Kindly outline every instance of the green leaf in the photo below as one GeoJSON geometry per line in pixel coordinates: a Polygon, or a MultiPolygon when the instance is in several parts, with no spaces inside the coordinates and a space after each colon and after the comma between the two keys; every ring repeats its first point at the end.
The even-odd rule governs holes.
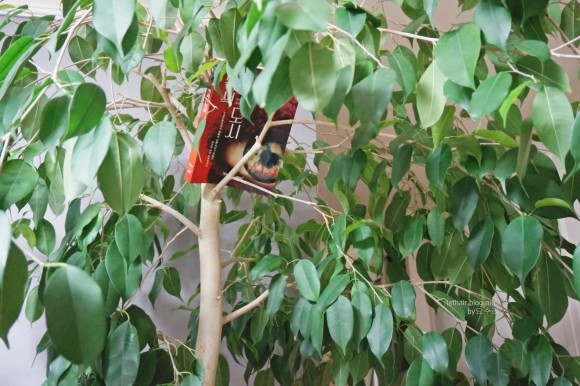
{"type": "Polygon", "coordinates": [[[393,187],[397,187],[397,186],[410,169],[412,156],[413,152],[413,146],[409,144],[404,144],[396,152],[393,157],[391,177],[391,182],[393,187]]]}
{"type": "Polygon", "coordinates": [[[115,226],[115,241],[119,251],[128,262],[133,262],[138,256],[145,240],[145,234],[141,223],[138,218],[130,214],[126,214],[118,220],[115,226]]]}
{"type": "Polygon", "coordinates": [[[541,62],[545,62],[550,59],[551,54],[549,48],[546,43],[541,41],[535,40],[525,40],[517,44],[517,49],[523,52],[528,55],[538,58],[541,62]]]}
{"type": "Polygon", "coordinates": [[[302,296],[308,300],[312,301],[316,301],[320,294],[320,282],[314,264],[309,260],[304,260],[304,259],[297,262],[294,268],[294,275],[299,290],[302,296]]]}
{"type": "Polygon", "coordinates": [[[168,169],[175,150],[177,131],[175,125],[172,123],[165,120],[154,125],[148,130],[143,142],[143,151],[150,167],[159,176],[164,176],[168,169]]]}
{"type": "Polygon", "coordinates": [[[357,345],[365,338],[371,328],[373,317],[373,307],[370,298],[364,292],[358,292],[352,297],[351,302],[353,307],[355,320],[353,335],[354,340],[357,345]]]}
{"type": "Polygon", "coordinates": [[[215,386],[229,386],[230,384],[230,376],[229,365],[227,361],[223,355],[219,355],[218,367],[216,377],[216,381],[215,386]]]}
{"type": "Polygon", "coordinates": [[[84,83],[76,87],[68,112],[68,126],[65,139],[85,134],[91,131],[101,120],[105,112],[106,104],[106,96],[102,88],[95,84],[91,83],[84,83]]]}
{"type": "Polygon", "coordinates": [[[496,110],[501,104],[507,96],[512,82],[512,76],[508,73],[502,72],[484,80],[478,87],[473,94],[468,111],[473,118],[477,120],[481,120],[486,115],[496,110]]]}
{"type": "Polygon", "coordinates": [[[9,349],[8,334],[10,329],[18,318],[24,301],[26,284],[28,279],[28,275],[27,262],[21,250],[14,244],[10,245],[10,227],[4,212],[0,212],[0,240],[3,244],[0,244],[0,337],[9,349]]]}
{"type": "Polygon", "coordinates": [[[445,293],[438,291],[433,291],[431,294],[432,298],[446,313],[455,318],[461,321],[465,321],[465,311],[464,307],[460,304],[458,304],[457,300],[453,298],[445,293]]]}
{"type": "Polygon", "coordinates": [[[292,89],[299,103],[308,110],[313,111],[321,111],[330,101],[334,93],[337,77],[337,73],[332,52],[320,44],[310,42],[301,46],[291,59],[290,64],[289,72],[292,89]]]}
{"type": "Polygon", "coordinates": [[[487,384],[487,376],[486,361],[493,352],[493,347],[488,337],[482,334],[478,334],[469,339],[465,347],[465,358],[468,369],[478,383],[482,385],[487,384]]]}
{"type": "Polygon", "coordinates": [[[405,280],[403,280],[398,282],[393,286],[391,294],[392,298],[392,306],[396,315],[405,320],[413,320],[415,317],[415,302],[416,296],[414,288],[412,284],[405,280]]]}
{"type": "Polygon", "coordinates": [[[462,25],[458,30],[447,32],[442,35],[434,49],[434,55],[437,65],[446,77],[459,85],[473,89],[475,88],[474,83],[475,70],[481,46],[480,35],[480,29],[476,24],[470,23],[462,25]]]}
{"type": "Polygon", "coordinates": [[[341,274],[337,274],[330,279],[330,282],[326,286],[322,292],[317,302],[322,308],[326,308],[336,300],[342,293],[350,282],[351,280],[349,275],[341,274]]]}
{"type": "Polygon", "coordinates": [[[421,77],[417,86],[417,108],[422,127],[427,128],[432,126],[438,122],[444,110],[446,99],[443,91],[447,77],[443,74],[434,60],[425,71],[421,77]]]}
{"type": "Polygon", "coordinates": [[[70,99],[66,94],[49,100],[44,107],[42,112],[40,129],[39,134],[39,138],[48,149],[51,150],[56,146],[67,131],[68,123],[67,114],[65,113],[69,109],[70,99]]]}
{"type": "Polygon", "coordinates": [[[107,384],[113,384],[121,386],[131,386],[136,379],[139,367],[140,357],[140,350],[137,330],[129,321],[125,321],[114,330],[108,338],[106,348],[103,356],[104,358],[105,377],[104,379],[107,384]]]}
{"type": "Polygon", "coordinates": [[[452,152],[450,147],[447,143],[442,143],[431,152],[427,158],[425,168],[427,177],[430,183],[437,187],[442,188],[444,184],[446,174],[452,160],[452,152]]]}
{"type": "Polygon", "coordinates": [[[369,347],[374,356],[380,361],[389,348],[392,339],[394,326],[392,313],[388,305],[383,303],[381,303],[374,307],[374,315],[372,324],[367,336],[369,347]]]}
{"type": "Polygon", "coordinates": [[[277,255],[272,254],[268,254],[260,258],[260,259],[252,268],[250,272],[250,280],[254,281],[259,279],[268,273],[272,272],[279,268],[283,261],[281,257],[277,255]]]}
{"type": "Polygon", "coordinates": [[[181,282],[178,270],[174,267],[166,267],[164,270],[163,283],[163,287],[167,293],[181,300],[181,282]]]}
{"type": "Polygon", "coordinates": [[[337,301],[330,306],[327,311],[327,323],[329,332],[333,340],[341,349],[343,353],[345,353],[346,347],[353,335],[354,317],[353,309],[348,299],[342,295],[338,297],[337,301]]]}
{"type": "Polygon", "coordinates": [[[411,364],[407,372],[405,386],[415,386],[419,385],[424,386],[429,386],[434,384],[435,377],[433,371],[427,362],[420,358],[416,358],[411,364]]]}
{"type": "Polygon", "coordinates": [[[73,177],[87,186],[91,186],[106,155],[110,144],[113,133],[113,127],[108,117],[104,117],[94,129],[85,134],[80,136],[75,143],[72,152],[72,165],[71,169],[73,177]]]}
{"type": "Polygon", "coordinates": [[[423,5],[425,12],[429,18],[431,25],[435,24],[434,16],[436,7],[438,6],[439,0],[423,0],[423,5]]]}
{"type": "Polygon", "coordinates": [[[206,41],[197,31],[192,31],[183,37],[179,46],[179,52],[181,53],[182,57],[181,65],[186,71],[191,73],[195,72],[202,62],[205,51],[206,41]]]}
{"type": "Polygon", "coordinates": [[[355,109],[362,120],[369,120],[374,123],[378,123],[384,115],[391,98],[394,85],[396,78],[396,72],[390,69],[380,68],[353,86],[351,92],[353,97],[355,109]]]}
{"type": "Polygon", "coordinates": [[[277,10],[277,16],[283,24],[289,28],[296,30],[309,30],[318,32],[322,32],[326,31],[327,25],[330,15],[330,4],[324,1],[296,0],[298,1],[289,2],[281,4],[277,10]]]}
{"type": "Polygon", "coordinates": [[[409,97],[415,90],[417,81],[416,77],[416,73],[410,61],[400,52],[395,51],[393,52],[389,52],[387,55],[388,62],[390,67],[395,71],[396,75],[397,82],[403,90],[405,97],[409,97]]]}
{"type": "MultiPolygon", "coordinates": [[[[561,16],[562,20],[560,25],[562,29],[566,34],[567,38],[571,40],[577,38],[580,34],[580,4],[575,1],[569,3],[563,8],[561,16]]],[[[578,46],[578,41],[576,41],[574,45],[578,46]]]]}
{"type": "Polygon", "coordinates": [[[475,130],[472,134],[475,136],[487,139],[504,146],[510,148],[518,147],[518,143],[510,136],[502,131],[496,130],[475,130]]]}
{"type": "Polygon", "coordinates": [[[526,276],[534,266],[539,258],[541,247],[541,243],[543,236],[543,228],[539,221],[533,217],[527,216],[520,216],[512,221],[505,229],[502,238],[502,249],[505,262],[508,268],[519,278],[522,285],[526,276]]]}
{"type": "Polygon", "coordinates": [[[468,224],[476,209],[479,198],[479,189],[475,180],[470,177],[464,177],[455,183],[452,188],[450,193],[451,199],[451,206],[449,210],[452,217],[453,223],[456,229],[461,230],[468,224]]]}
{"type": "Polygon", "coordinates": [[[499,0],[482,0],[478,7],[476,8],[473,19],[476,24],[480,27],[488,44],[495,45],[505,50],[508,37],[511,31],[512,19],[510,12],[505,8],[504,8],[499,0]]]}
{"type": "Polygon", "coordinates": [[[470,231],[470,235],[466,245],[467,255],[468,260],[472,267],[475,269],[487,259],[490,253],[494,234],[494,225],[491,218],[486,218],[477,223],[470,231]]]}
{"type": "Polygon", "coordinates": [[[542,335],[538,337],[536,341],[529,341],[527,349],[527,354],[530,379],[537,385],[547,385],[551,375],[553,357],[551,345],[546,337],[542,335]]]}
{"type": "Polygon", "coordinates": [[[537,284],[537,290],[540,304],[545,316],[549,327],[554,325],[560,321],[564,316],[568,308],[568,299],[565,286],[565,279],[558,265],[549,256],[544,256],[540,262],[536,280],[537,284]]]}
{"type": "Polygon", "coordinates": [[[525,73],[533,76],[542,85],[549,87],[557,88],[564,92],[571,92],[569,78],[565,70],[552,60],[550,60],[543,62],[537,58],[532,56],[526,56],[518,61],[516,65],[518,69],[525,73]]]}
{"type": "Polygon", "coordinates": [[[519,21],[523,25],[525,21],[532,17],[539,15],[544,12],[548,4],[549,0],[537,0],[533,2],[523,2],[519,0],[506,0],[506,4],[510,10],[515,19],[519,21]]]}
{"type": "Polygon", "coordinates": [[[115,132],[110,144],[107,154],[98,172],[98,178],[100,187],[106,202],[115,211],[121,214],[128,212],[133,206],[141,193],[144,182],[144,174],[142,160],[141,147],[132,137],[125,133],[119,132],[115,132]]]}
{"type": "Polygon", "coordinates": [[[556,154],[563,163],[567,153],[570,149],[574,120],[573,112],[570,103],[564,94],[556,88],[546,87],[536,94],[533,104],[532,117],[534,125],[540,138],[547,148],[556,154]]]}
{"type": "Polygon", "coordinates": [[[120,57],[124,57],[123,41],[132,24],[135,12],[136,0],[130,0],[122,2],[112,0],[94,0],[93,11],[93,24],[97,33],[109,41],[109,43],[114,45],[120,57]]]}
{"type": "Polygon", "coordinates": [[[150,6],[149,10],[154,20],[157,27],[161,29],[169,29],[175,24],[175,20],[177,15],[177,9],[173,6],[172,1],[168,0],[153,0],[150,2],[150,6]]]}
{"type": "Polygon", "coordinates": [[[8,48],[0,57],[0,82],[4,81],[7,76],[17,63],[19,58],[23,56],[32,45],[34,40],[32,37],[24,36],[19,38],[8,46],[8,48]]]}
{"type": "Polygon", "coordinates": [[[128,266],[127,262],[117,247],[116,243],[111,243],[107,249],[105,257],[105,267],[111,283],[117,292],[125,298],[128,298],[127,293],[127,276],[128,266]]]}
{"type": "Polygon", "coordinates": [[[443,244],[444,237],[445,233],[445,218],[443,213],[439,209],[435,209],[430,211],[427,218],[427,227],[429,235],[436,247],[440,249],[443,244]]]}
{"type": "Polygon", "coordinates": [[[106,336],[106,325],[103,296],[100,286],[86,273],[75,266],[67,265],[56,270],[50,277],[47,282],[44,293],[44,302],[46,309],[46,318],[48,334],[57,351],[73,363],[88,365],[101,354],[104,347],[106,336]]]}
{"type": "Polygon", "coordinates": [[[421,343],[423,358],[426,361],[433,371],[440,374],[445,374],[447,371],[449,361],[448,354],[447,345],[443,337],[438,332],[428,332],[422,336],[421,343]]]}
{"type": "Polygon", "coordinates": [[[508,96],[505,99],[499,109],[499,113],[503,120],[504,127],[507,123],[508,114],[515,102],[524,90],[530,83],[530,81],[525,81],[509,92],[508,96]]]}
{"type": "MultiPolygon", "coordinates": [[[[455,106],[445,106],[442,115],[438,121],[433,125],[431,129],[434,147],[441,145],[442,141],[453,126],[456,110],[455,106]]],[[[453,84],[452,82],[448,82],[445,84],[453,84]]]]}
{"type": "Polygon", "coordinates": [[[237,32],[242,19],[241,15],[237,8],[231,8],[224,12],[220,18],[219,22],[219,26],[221,34],[221,45],[224,52],[224,55],[228,63],[233,67],[240,57],[240,53],[237,47],[238,45],[238,39],[237,32]]]}
{"type": "Polygon", "coordinates": [[[579,295],[580,297],[580,244],[578,244],[575,249],[573,256],[573,279],[577,295],[579,295]]]}
{"type": "Polygon", "coordinates": [[[44,219],[37,224],[35,229],[36,243],[36,248],[42,253],[47,256],[54,250],[56,242],[56,233],[54,228],[51,223],[44,219]]]}
{"type": "Polygon", "coordinates": [[[279,274],[274,277],[270,283],[269,290],[269,294],[266,306],[266,308],[268,315],[272,316],[277,313],[281,306],[284,299],[286,288],[286,278],[283,274],[279,274]]]}
{"type": "Polygon", "coordinates": [[[355,38],[362,30],[364,26],[366,19],[366,14],[363,12],[356,12],[356,10],[352,11],[344,7],[340,7],[335,10],[334,16],[334,21],[337,27],[349,33],[355,38]]]}
{"type": "Polygon", "coordinates": [[[322,346],[324,334],[324,319],[323,308],[318,304],[312,308],[309,314],[309,318],[308,322],[310,331],[310,342],[319,355],[322,355],[322,346]]]}
{"type": "Polygon", "coordinates": [[[503,354],[499,353],[491,352],[485,361],[485,369],[487,374],[487,378],[490,384],[497,386],[508,386],[510,379],[510,375],[511,367],[509,362],[503,354]]]}
{"type": "Polygon", "coordinates": [[[8,210],[13,204],[29,195],[35,188],[39,180],[39,176],[35,169],[23,160],[10,160],[4,164],[0,174],[0,210],[8,210]]]}
{"type": "Polygon", "coordinates": [[[574,159],[575,164],[574,171],[580,170],[580,114],[578,114],[575,119],[574,122],[571,141],[571,145],[570,152],[574,159]]]}
{"type": "Polygon", "coordinates": [[[26,301],[25,310],[25,314],[27,319],[31,324],[38,320],[44,313],[44,307],[39,300],[38,289],[39,291],[39,286],[35,286],[35,287],[31,289],[29,293],[26,301]]]}

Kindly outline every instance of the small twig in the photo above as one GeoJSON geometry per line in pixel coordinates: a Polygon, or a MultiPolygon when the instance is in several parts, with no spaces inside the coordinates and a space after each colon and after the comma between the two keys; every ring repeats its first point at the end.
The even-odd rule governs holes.
{"type": "Polygon", "coordinates": [[[71,41],[74,36],[76,36],[74,32],[76,31],[90,13],[89,11],[86,11],[71,27],[68,32],[68,34],[63,44],[55,65],[52,75],[52,78],[55,84],[58,84],[58,72],[62,61],[66,52],[67,52],[67,48],[71,41]]]}
{"type": "Polygon", "coordinates": [[[507,64],[513,72],[522,76],[526,77],[530,79],[535,83],[537,82],[534,76],[523,72],[517,69],[511,62],[507,62],[507,64]]]}
{"type": "Polygon", "coordinates": [[[180,213],[174,209],[163,203],[143,194],[140,197],[142,200],[170,215],[176,219],[180,222],[193,233],[198,236],[199,239],[203,238],[203,234],[199,227],[192,222],[180,213]]]}
{"type": "Polygon", "coordinates": [[[351,39],[361,50],[377,63],[378,66],[384,68],[386,67],[382,62],[361,43],[351,34],[333,24],[329,23],[327,25],[329,29],[333,29],[345,35],[351,39]]]}
{"type": "Polygon", "coordinates": [[[215,186],[213,190],[214,194],[219,194],[224,187],[233,179],[235,178],[239,171],[248,161],[251,158],[260,150],[262,146],[262,142],[266,135],[272,124],[273,114],[271,114],[263,128],[261,132],[256,138],[255,142],[248,152],[237,162],[226,176],[215,186]]]}
{"type": "Polygon", "coordinates": [[[10,135],[8,132],[2,139],[3,145],[2,147],[2,151],[0,155],[0,171],[1,171],[5,160],[7,155],[10,142],[10,135]]]}
{"type": "Polygon", "coordinates": [[[570,59],[580,59],[580,55],[578,54],[562,54],[554,52],[551,52],[552,56],[559,58],[570,59]]]}
{"type": "Polygon", "coordinates": [[[426,41],[435,44],[438,42],[438,39],[410,33],[390,29],[386,28],[378,28],[379,31],[401,36],[413,39],[426,41]]]}
{"type": "Polygon", "coordinates": [[[222,326],[236,319],[258,307],[262,304],[262,302],[266,300],[269,295],[269,290],[266,290],[251,302],[240,308],[231,312],[223,317],[222,322],[222,326]]]}
{"type": "Polygon", "coordinates": [[[580,36],[575,37],[575,38],[564,43],[559,46],[556,47],[551,50],[552,54],[554,55],[555,52],[576,42],[580,40],[580,36]]]}
{"type": "Polygon", "coordinates": [[[179,116],[178,112],[175,106],[172,102],[169,94],[166,89],[162,86],[152,74],[145,74],[144,78],[148,79],[160,93],[170,114],[174,119],[178,130],[189,150],[193,149],[193,142],[190,136],[187,128],[183,121],[179,116]]]}

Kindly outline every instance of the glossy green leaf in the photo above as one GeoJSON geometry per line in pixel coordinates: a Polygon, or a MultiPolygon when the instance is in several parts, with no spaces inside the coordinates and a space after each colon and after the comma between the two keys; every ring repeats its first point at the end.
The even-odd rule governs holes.
{"type": "Polygon", "coordinates": [[[448,365],[449,362],[447,345],[443,337],[438,332],[428,332],[422,336],[421,343],[423,358],[435,373],[446,374],[448,365]]]}
{"type": "Polygon", "coordinates": [[[127,276],[128,266],[127,262],[117,247],[116,243],[111,243],[107,249],[105,257],[105,264],[107,273],[114,288],[123,298],[127,298],[127,276]]]}
{"type": "Polygon", "coordinates": [[[104,159],[107,153],[113,132],[113,128],[109,118],[105,116],[97,125],[94,129],[85,134],[80,136],[75,143],[72,152],[72,167],[71,169],[73,177],[87,186],[91,186],[104,159]]]}
{"type": "Polygon", "coordinates": [[[293,91],[299,103],[308,110],[313,111],[321,111],[330,101],[333,96],[338,73],[334,69],[335,67],[333,55],[328,49],[317,43],[306,43],[297,51],[291,59],[289,70],[290,79],[293,91]]]}
{"type": "Polygon", "coordinates": [[[565,279],[558,264],[550,257],[544,256],[540,261],[537,277],[537,286],[539,301],[541,307],[546,317],[548,327],[552,326],[562,320],[568,308],[568,299],[565,286],[565,279]]]}
{"type": "Polygon", "coordinates": [[[435,24],[434,14],[435,14],[436,7],[438,6],[439,0],[423,0],[423,6],[425,11],[428,16],[432,26],[433,25],[435,24]]]}
{"type": "Polygon", "coordinates": [[[409,319],[414,319],[415,315],[415,302],[416,296],[414,288],[412,284],[405,280],[403,280],[398,282],[393,286],[391,294],[392,298],[392,306],[395,313],[398,316],[402,319],[408,320],[409,319]]]}
{"type": "Polygon", "coordinates": [[[545,336],[539,336],[537,340],[529,342],[527,349],[528,357],[529,375],[531,380],[537,385],[546,385],[551,377],[553,357],[551,345],[545,336]]]}
{"type": "Polygon", "coordinates": [[[375,306],[374,311],[374,315],[371,327],[367,335],[367,340],[371,351],[376,358],[380,361],[390,346],[393,334],[394,325],[392,313],[388,305],[384,303],[382,303],[375,306]]]}
{"type": "Polygon", "coordinates": [[[297,262],[294,268],[294,275],[299,290],[302,296],[308,300],[312,301],[316,301],[320,294],[320,281],[314,265],[310,260],[304,260],[304,259],[297,262]]]}
{"type": "Polygon", "coordinates": [[[434,147],[438,147],[442,142],[452,128],[454,123],[456,110],[455,106],[447,106],[443,108],[443,112],[439,120],[433,125],[431,129],[433,140],[434,147]]]}
{"type": "Polygon", "coordinates": [[[493,347],[488,337],[482,334],[480,335],[476,335],[469,339],[465,347],[465,358],[468,369],[478,383],[483,385],[487,383],[487,374],[486,363],[487,359],[493,352],[493,347]]]}
{"type": "Polygon", "coordinates": [[[23,160],[9,160],[3,166],[0,175],[0,210],[8,210],[13,204],[29,195],[35,188],[38,182],[39,178],[38,174],[34,168],[23,160]]]}
{"type": "Polygon", "coordinates": [[[443,74],[434,60],[425,71],[421,77],[417,86],[417,108],[422,127],[427,128],[432,126],[438,122],[444,110],[446,99],[443,91],[447,77],[443,74]]]}
{"type": "Polygon", "coordinates": [[[102,119],[105,112],[106,104],[106,96],[102,88],[95,84],[91,83],[84,83],[76,87],[69,107],[68,127],[67,129],[66,138],[82,135],[91,131],[102,119]]]}
{"type": "MultiPolygon", "coordinates": [[[[567,4],[564,7],[561,14],[561,22],[560,26],[566,35],[569,39],[574,39],[580,36],[580,4],[575,1],[567,4]]],[[[574,45],[578,46],[578,41],[576,41],[574,45]]]]}
{"type": "Polygon", "coordinates": [[[216,375],[216,386],[229,386],[230,384],[230,376],[229,365],[227,361],[223,355],[220,355],[218,363],[218,367],[216,375]]]}
{"type": "Polygon", "coordinates": [[[517,276],[522,284],[527,275],[536,263],[539,257],[543,235],[543,229],[539,221],[533,217],[527,216],[520,216],[512,221],[504,231],[502,238],[502,249],[505,263],[512,273],[517,276]]]}
{"type": "Polygon", "coordinates": [[[487,378],[489,382],[493,385],[502,386],[508,386],[510,379],[510,373],[511,367],[509,362],[503,354],[499,353],[491,352],[485,361],[485,369],[487,374],[487,378]]]}
{"type": "Polygon", "coordinates": [[[29,293],[26,301],[25,310],[25,314],[27,319],[31,324],[38,320],[44,313],[44,308],[43,304],[39,300],[39,296],[38,294],[39,286],[35,286],[37,287],[32,288],[29,293]]]}
{"type": "Polygon", "coordinates": [[[580,114],[578,114],[575,119],[572,132],[571,145],[570,151],[575,163],[574,171],[580,170],[580,114]]]}
{"type": "Polygon", "coordinates": [[[433,209],[435,210],[430,211],[427,218],[427,227],[429,235],[436,247],[440,249],[443,244],[445,233],[445,218],[443,213],[437,209],[433,209]]]}
{"type": "Polygon", "coordinates": [[[576,293],[580,295],[580,244],[578,244],[575,249],[573,256],[573,279],[576,291],[576,293]]]}
{"type": "Polygon", "coordinates": [[[395,51],[387,54],[387,58],[389,63],[390,68],[394,70],[396,74],[397,82],[402,89],[405,95],[405,97],[409,97],[415,90],[417,81],[416,74],[412,65],[410,61],[400,52],[395,51]]]}
{"type": "Polygon", "coordinates": [[[154,125],[148,130],[143,143],[143,150],[148,163],[152,170],[159,176],[164,176],[171,162],[175,148],[177,133],[176,126],[172,123],[165,120],[154,125]]]}
{"type": "Polygon", "coordinates": [[[270,283],[269,290],[269,294],[266,306],[266,309],[269,315],[272,316],[277,313],[281,306],[284,299],[286,288],[286,279],[284,275],[280,274],[275,276],[270,283]]]}
{"type": "Polygon", "coordinates": [[[322,353],[322,346],[324,334],[324,319],[323,308],[318,304],[312,308],[309,314],[309,321],[308,321],[310,333],[310,342],[316,351],[320,356],[322,353]]]}
{"type": "Polygon", "coordinates": [[[56,233],[54,228],[52,224],[46,220],[43,219],[35,228],[36,242],[36,248],[43,254],[48,256],[54,249],[56,242],[56,233]]]}
{"type": "Polygon", "coordinates": [[[564,92],[571,92],[569,78],[564,69],[551,59],[544,62],[540,61],[538,58],[531,56],[526,56],[518,61],[517,64],[518,69],[525,73],[533,76],[536,81],[547,87],[557,88],[564,92]]]}
{"type": "Polygon", "coordinates": [[[284,3],[277,7],[277,15],[283,24],[288,27],[295,30],[308,30],[322,32],[326,30],[328,21],[330,16],[330,4],[324,1],[297,0],[297,1],[284,3]]]}
{"type": "Polygon", "coordinates": [[[442,188],[444,184],[446,174],[452,160],[452,152],[450,146],[445,143],[442,143],[431,152],[427,158],[425,167],[427,178],[432,185],[442,188]]]}
{"type": "Polygon", "coordinates": [[[174,267],[168,267],[164,269],[163,283],[163,287],[167,293],[181,300],[181,282],[178,269],[174,267]]]}
{"type": "Polygon", "coordinates": [[[573,111],[567,98],[562,92],[554,88],[546,87],[536,94],[533,104],[532,118],[535,127],[540,138],[547,148],[556,154],[563,162],[571,144],[574,121],[573,111]]]}
{"type": "Polygon", "coordinates": [[[104,347],[106,336],[106,326],[103,295],[100,286],[86,273],[75,266],[67,265],[56,270],[50,277],[45,287],[44,296],[48,334],[57,351],[72,362],[75,363],[88,365],[101,354],[104,347]]]}
{"type": "Polygon", "coordinates": [[[334,21],[336,26],[349,33],[355,37],[361,32],[364,26],[366,19],[366,15],[364,12],[360,12],[352,11],[344,7],[340,7],[335,10],[334,16],[334,21]]]}
{"type": "Polygon", "coordinates": [[[12,69],[14,68],[19,58],[21,58],[32,45],[34,40],[31,36],[22,36],[15,41],[4,51],[0,57],[0,82],[4,80],[12,69]]]}
{"type": "Polygon", "coordinates": [[[67,113],[70,103],[70,97],[63,95],[49,100],[44,107],[41,118],[41,124],[39,134],[39,138],[48,149],[53,149],[60,141],[67,131],[68,121],[67,113]]]}
{"type": "Polygon", "coordinates": [[[137,142],[126,133],[115,132],[109,146],[108,152],[98,172],[99,185],[107,203],[115,211],[122,214],[128,212],[136,202],[141,192],[144,182],[144,174],[143,170],[141,148],[137,142]]]}
{"type": "Polygon", "coordinates": [[[453,185],[450,193],[451,199],[451,206],[449,210],[452,217],[453,223],[456,229],[461,230],[468,224],[476,209],[479,198],[479,189],[474,179],[470,177],[464,177],[453,185]]]}
{"type": "Polygon", "coordinates": [[[503,120],[504,127],[507,124],[508,114],[510,110],[514,105],[515,102],[530,83],[529,81],[525,81],[510,91],[508,95],[502,103],[499,109],[499,113],[503,120]]]}
{"type": "Polygon", "coordinates": [[[95,0],[93,7],[93,24],[98,34],[108,40],[111,44],[115,46],[117,51],[122,57],[124,53],[123,41],[132,24],[135,12],[136,4],[136,0],[130,0],[122,2],[111,0],[95,0]]]}
{"type": "Polygon", "coordinates": [[[32,193],[28,202],[29,205],[32,210],[33,214],[32,218],[35,224],[38,224],[43,219],[47,209],[48,208],[49,192],[46,182],[43,179],[39,178],[37,184],[32,193]]]}
{"type": "Polygon", "coordinates": [[[508,73],[499,73],[483,81],[477,88],[473,94],[470,104],[469,111],[470,115],[477,120],[481,120],[485,115],[497,110],[507,96],[512,82],[512,76],[508,73]]]}
{"type": "Polygon", "coordinates": [[[495,229],[493,222],[490,218],[486,218],[477,223],[471,230],[466,246],[468,260],[472,267],[476,268],[486,260],[490,253],[495,229]]]}
{"type": "Polygon", "coordinates": [[[434,55],[437,65],[445,76],[459,85],[473,89],[475,88],[474,83],[475,70],[481,46],[480,35],[480,29],[476,24],[470,23],[462,26],[457,30],[448,32],[442,35],[434,49],[434,55]]]}
{"type": "Polygon", "coordinates": [[[407,372],[405,386],[414,386],[418,385],[425,386],[429,386],[434,384],[435,376],[432,369],[426,361],[420,358],[416,358],[411,364],[407,372]]]}
{"type": "Polygon", "coordinates": [[[328,306],[334,302],[342,293],[350,282],[351,280],[349,275],[342,274],[338,274],[333,276],[322,292],[317,302],[320,306],[324,308],[328,306]]]}
{"type": "Polygon", "coordinates": [[[192,31],[183,37],[180,44],[179,51],[181,53],[182,57],[181,65],[186,71],[191,73],[195,72],[203,60],[205,51],[206,43],[205,39],[196,31],[192,31]]]}
{"type": "Polygon", "coordinates": [[[163,29],[169,29],[175,24],[175,20],[177,15],[177,9],[173,6],[172,1],[168,0],[152,0],[150,3],[150,8],[149,10],[155,22],[157,27],[163,29]]]}
{"type": "Polygon", "coordinates": [[[353,335],[354,317],[353,309],[351,304],[347,298],[341,295],[338,298],[336,302],[329,307],[326,314],[328,330],[333,340],[344,353],[347,345],[353,335]]]}
{"type": "Polygon", "coordinates": [[[542,62],[544,62],[550,59],[551,53],[549,48],[545,42],[536,40],[525,40],[517,44],[517,49],[528,55],[533,56],[537,58],[542,62]]]}
{"type": "Polygon", "coordinates": [[[386,111],[387,106],[390,102],[394,85],[396,78],[396,72],[390,69],[380,68],[353,86],[351,91],[354,101],[354,106],[359,115],[362,120],[368,120],[374,123],[378,123],[386,111]]]}
{"type": "Polygon", "coordinates": [[[445,293],[438,291],[431,292],[432,300],[436,301],[439,306],[448,314],[454,318],[461,321],[465,321],[465,309],[462,305],[457,303],[456,299],[454,299],[450,296],[445,293]]]}
{"type": "Polygon", "coordinates": [[[119,251],[128,262],[134,261],[138,256],[142,247],[142,245],[145,241],[145,234],[142,225],[138,218],[130,214],[126,214],[118,220],[115,226],[115,241],[119,251]]]}
{"type": "Polygon", "coordinates": [[[125,385],[129,386],[133,384],[137,377],[140,359],[140,351],[137,330],[129,321],[125,321],[114,330],[107,339],[107,343],[104,354],[105,368],[105,382],[108,384],[125,385]]]}
{"type": "Polygon", "coordinates": [[[353,337],[357,345],[366,337],[371,327],[373,319],[373,307],[370,298],[364,292],[358,292],[352,297],[351,302],[353,307],[355,320],[354,327],[353,337]]]}
{"type": "Polygon", "coordinates": [[[397,187],[399,183],[404,177],[410,169],[412,156],[413,152],[413,146],[409,144],[405,144],[400,147],[394,155],[393,158],[391,176],[391,182],[393,187],[397,187]]]}
{"type": "Polygon", "coordinates": [[[512,19],[510,12],[505,8],[503,6],[499,0],[482,0],[474,14],[474,21],[481,29],[488,44],[495,45],[505,50],[506,46],[506,42],[511,31],[512,19]]]}
{"type": "Polygon", "coordinates": [[[533,17],[541,14],[546,8],[548,4],[549,0],[539,0],[532,2],[522,2],[519,0],[506,0],[505,2],[515,19],[519,21],[522,24],[527,20],[533,17]]]}
{"type": "Polygon", "coordinates": [[[18,318],[24,302],[25,293],[25,289],[28,277],[27,261],[22,252],[17,246],[10,243],[10,227],[4,214],[4,212],[0,212],[0,233],[0,241],[7,239],[6,244],[0,245],[0,337],[9,348],[8,335],[11,328],[18,318]],[[9,227],[4,228],[5,224],[9,227]]]}

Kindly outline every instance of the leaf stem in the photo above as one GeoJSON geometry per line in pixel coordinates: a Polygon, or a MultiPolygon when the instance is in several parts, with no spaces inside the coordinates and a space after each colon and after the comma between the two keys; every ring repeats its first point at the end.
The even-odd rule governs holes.
{"type": "Polygon", "coordinates": [[[140,198],[144,201],[170,215],[174,218],[180,222],[193,233],[199,237],[197,238],[202,238],[203,234],[200,228],[188,219],[183,215],[174,209],[169,206],[146,195],[141,194],[140,198]]]}

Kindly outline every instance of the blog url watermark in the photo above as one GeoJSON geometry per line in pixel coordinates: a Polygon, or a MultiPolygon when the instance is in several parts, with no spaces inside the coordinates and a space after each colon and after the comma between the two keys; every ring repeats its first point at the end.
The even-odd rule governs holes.
{"type": "Polygon", "coordinates": [[[464,307],[467,311],[467,315],[480,315],[495,312],[494,308],[494,304],[492,300],[475,300],[477,299],[470,300],[466,300],[450,299],[452,300],[445,299],[441,299],[442,303],[450,307],[464,307]]]}

